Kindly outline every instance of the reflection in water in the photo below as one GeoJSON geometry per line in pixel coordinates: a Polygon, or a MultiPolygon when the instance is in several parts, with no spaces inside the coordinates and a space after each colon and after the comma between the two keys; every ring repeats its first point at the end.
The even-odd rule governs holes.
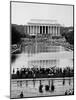
{"type": "Polygon", "coordinates": [[[26,80],[26,88],[28,85],[28,80],[26,80]]]}
{"type": "Polygon", "coordinates": [[[21,86],[20,85],[18,80],[17,83],[17,87],[21,86]]]}
{"type": "Polygon", "coordinates": [[[17,86],[20,87],[18,86],[22,87],[22,81],[17,81],[17,86]]]}
{"type": "Polygon", "coordinates": [[[50,80],[48,80],[49,88],[50,86],[50,80]]]}
{"type": "Polygon", "coordinates": [[[63,80],[63,85],[65,85],[65,77],[63,80]]]}
{"type": "Polygon", "coordinates": [[[22,81],[20,81],[20,85],[22,88],[22,81]]]}
{"type": "MultiPolygon", "coordinates": [[[[25,67],[25,68],[30,67],[40,67],[40,66],[45,68],[46,67],[48,68],[49,67],[55,66],[60,67],[64,67],[69,66],[73,67],[73,59],[72,61],[73,57],[73,51],[66,51],[66,49],[64,47],[60,46],[51,46],[53,45],[49,46],[41,44],[38,44],[37,51],[36,53],[35,50],[35,45],[25,46],[25,48],[22,54],[16,54],[14,55],[18,57],[16,59],[12,64],[12,70],[11,68],[12,72],[14,67],[15,69],[25,67]]],[[[13,53],[12,56],[14,56],[13,53]]]]}
{"type": "Polygon", "coordinates": [[[69,77],[69,86],[71,83],[71,79],[69,77]]]}
{"type": "Polygon", "coordinates": [[[32,54],[44,52],[44,53],[47,52],[58,52],[66,50],[64,47],[60,46],[53,45],[49,45],[42,43],[39,44],[38,42],[37,47],[36,49],[36,44],[25,46],[24,47],[23,52],[25,53],[32,54]]]}
{"type": "Polygon", "coordinates": [[[35,88],[35,80],[33,78],[33,85],[35,88]]]}
{"type": "Polygon", "coordinates": [[[40,86],[42,84],[40,79],[40,86]]]}

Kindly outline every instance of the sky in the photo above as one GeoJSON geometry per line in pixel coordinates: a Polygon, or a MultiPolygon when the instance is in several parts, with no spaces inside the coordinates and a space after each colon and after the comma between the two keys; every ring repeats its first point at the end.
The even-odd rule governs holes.
{"type": "Polygon", "coordinates": [[[11,5],[11,22],[12,24],[25,25],[26,25],[28,21],[29,23],[31,19],[42,19],[47,20],[45,19],[50,20],[57,20],[59,24],[66,26],[73,26],[73,6],[61,5],[52,5],[54,4],[50,5],[52,4],[47,5],[49,4],[44,4],[30,3],[24,3],[16,2],[12,2],[11,5]]]}

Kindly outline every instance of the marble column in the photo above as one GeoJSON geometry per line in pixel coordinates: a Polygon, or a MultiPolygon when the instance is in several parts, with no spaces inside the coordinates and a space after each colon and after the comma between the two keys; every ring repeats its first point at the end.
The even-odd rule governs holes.
{"type": "Polygon", "coordinates": [[[56,33],[55,28],[56,30],[55,25],[53,31],[54,29],[54,36],[56,36],[56,33]]]}
{"type": "Polygon", "coordinates": [[[54,26],[54,33],[56,37],[56,26],[54,26]]]}
{"type": "Polygon", "coordinates": [[[31,25],[30,27],[30,35],[31,33],[31,25]]]}
{"type": "Polygon", "coordinates": [[[58,37],[60,34],[60,25],[58,28],[58,37]]]}
{"type": "Polygon", "coordinates": [[[58,36],[58,27],[56,25],[56,33],[58,36]]]}
{"type": "Polygon", "coordinates": [[[37,34],[36,31],[36,25],[35,28],[35,36],[37,34]]]}
{"type": "Polygon", "coordinates": [[[37,27],[37,35],[38,33],[38,25],[37,27]]]}
{"type": "Polygon", "coordinates": [[[37,34],[36,31],[37,33],[36,29],[36,25],[35,28],[35,34],[37,34]]]}
{"type": "Polygon", "coordinates": [[[46,27],[46,35],[47,33],[47,25],[46,27]]]}
{"type": "Polygon", "coordinates": [[[52,27],[50,25],[50,35],[52,32],[52,27]]]}
{"type": "Polygon", "coordinates": [[[57,26],[55,26],[55,27],[56,37],[57,35],[57,26]]]}
{"type": "Polygon", "coordinates": [[[36,35],[38,32],[38,30],[37,32],[38,28],[36,25],[36,35]]]}
{"type": "Polygon", "coordinates": [[[54,35],[53,32],[53,25],[52,28],[52,37],[54,35]]]}
{"type": "Polygon", "coordinates": [[[32,27],[32,35],[33,33],[33,25],[32,27]]]}
{"type": "Polygon", "coordinates": [[[29,28],[29,35],[31,33],[30,30],[30,25],[29,28]]]}
{"type": "Polygon", "coordinates": [[[52,28],[52,33],[54,37],[54,25],[52,28]]]}
{"type": "Polygon", "coordinates": [[[29,35],[29,26],[27,26],[27,32],[29,35]]]}
{"type": "Polygon", "coordinates": [[[45,35],[46,33],[46,25],[45,27],[45,35]]]}
{"type": "Polygon", "coordinates": [[[37,26],[37,35],[39,32],[39,26],[37,26]]]}
{"type": "Polygon", "coordinates": [[[26,25],[24,29],[25,33],[27,33],[27,27],[26,25]]]}
{"type": "Polygon", "coordinates": [[[41,26],[42,28],[42,35],[43,33],[43,26],[41,26]]]}
{"type": "Polygon", "coordinates": [[[49,33],[49,25],[48,27],[48,35],[49,33]]]}
{"type": "Polygon", "coordinates": [[[49,27],[49,35],[50,33],[50,25],[49,27]]]}
{"type": "Polygon", "coordinates": [[[55,27],[55,25],[53,29],[54,33],[54,36],[56,36],[55,27]]]}
{"type": "Polygon", "coordinates": [[[32,34],[32,26],[30,26],[30,34],[32,34]]]}
{"type": "Polygon", "coordinates": [[[52,34],[52,26],[50,26],[50,34],[52,34]]]}
{"type": "Polygon", "coordinates": [[[38,32],[40,35],[40,26],[38,26],[38,32]]]}
{"type": "Polygon", "coordinates": [[[34,25],[34,34],[36,34],[36,28],[35,30],[36,27],[34,25]]]}
{"type": "Polygon", "coordinates": [[[34,25],[33,27],[33,35],[34,33],[34,25]]]}
{"type": "Polygon", "coordinates": [[[57,25],[56,27],[56,37],[57,35],[57,25]]]}
{"type": "Polygon", "coordinates": [[[29,27],[29,35],[30,33],[30,25],[29,27]]]}
{"type": "Polygon", "coordinates": [[[52,34],[52,27],[50,25],[49,29],[50,27],[50,34],[52,34]]]}
{"type": "Polygon", "coordinates": [[[56,33],[58,36],[58,26],[56,26],[56,33]]]}
{"type": "Polygon", "coordinates": [[[27,31],[26,31],[28,35],[28,29],[27,27],[29,26],[26,26],[26,29],[27,31]]]}
{"type": "Polygon", "coordinates": [[[31,26],[31,34],[33,34],[33,26],[31,26]]]}
{"type": "Polygon", "coordinates": [[[36,26],[34,26],[34,33],[36,36],[36,26]]]}

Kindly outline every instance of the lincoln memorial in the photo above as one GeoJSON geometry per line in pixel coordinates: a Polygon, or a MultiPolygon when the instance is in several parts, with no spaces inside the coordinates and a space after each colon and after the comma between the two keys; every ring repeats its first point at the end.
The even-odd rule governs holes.
{"type": "Polygon", "coordinates": [[[60,36],[60,29],[61,25],[55,20],[49,20],[35,19],[31,19],[27,24],[26,26],[25,24],[25,33],[29,34],[30,35],[44,34],[49,34],[53,36],[60,36]]]}

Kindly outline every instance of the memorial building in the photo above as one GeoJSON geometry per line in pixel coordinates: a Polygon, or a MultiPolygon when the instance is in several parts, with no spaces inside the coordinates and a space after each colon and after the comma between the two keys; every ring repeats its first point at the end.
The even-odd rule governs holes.
{"type": "Polygon", "coordinates": [[[55,20],[49,20],[35,19],[31,19],[27,24],[26,26],[25,24],[25,33],[30,34],[28,35],[32,35],[45,34],[49,34],[53,36],[60,36],[60,29],[61,25],[55,20]]]}

